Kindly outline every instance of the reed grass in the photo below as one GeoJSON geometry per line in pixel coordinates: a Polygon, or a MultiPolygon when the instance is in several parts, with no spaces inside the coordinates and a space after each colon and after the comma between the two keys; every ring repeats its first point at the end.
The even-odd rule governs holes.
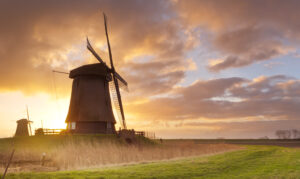
{"type": "Polygon", "coordinates": [[[119,165],[148,162],[162,160],[168,160],[178,158],[197,156],[209,154],[213,154],[236,149],[241,148],[237,146],[226,144],[196,144],[192,142],[181,142],[171,143],[160,145],[151,146],[137,145],[122,145],[108,141],[104,143],[80,142],[82,143],[68,143],[67,145],[58,147],[51,152],[50,156],[54,163],[58,166],[60,170],[79,169],[87,168],[100,167],[112,165],[119,165]]]}
{"type": "MultiPolygon", "coordinates": [[[[91,168],[95,168],[118,165],[125,165],[141,163],[145,163],[157,161],[174,159],[197,156],[219,153],[232,150],[240,149],[242,147],[229,144],[198,144],[193,141],[164,141],[162,144],[158,142],[152,142],[145,139],[141,139],[134,144],[128,144],[121,140],[111,140],[110,138],[106,138],[99,140],[99,138],[82,138],[78,139],[73,137],[56,144],[51,141],[51,146],[46,143],[42,145],[28,145],[19,145],[15,153],[13,160],[15,164],[12,165],[10,170],[11,172],[30,171],[42,171],[73,170],[91,168]],[[47,161],[42,168],[40,165],[43,153],[46,154],[45,160],[47,161]]],[[[1,160],[6,162],[9,150],[8,149],[5,156],[5,152],[0,153],[2,156],[1,160]]],[[[3,162],[2,170],[5,162],[3,162]]]]}

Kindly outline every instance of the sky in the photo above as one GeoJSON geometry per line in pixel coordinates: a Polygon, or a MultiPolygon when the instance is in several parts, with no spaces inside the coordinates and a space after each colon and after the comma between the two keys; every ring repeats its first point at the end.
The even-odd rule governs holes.
{"type": "Polygon", "coordinates": [[[66,128],[65,120],[69,105],[72,81],[67,75],[53,73],[52,69],[67,72],[77,67],[97,62],[86,48],[86,37],[89,37],[91,43],[102,58],[108,62],[108,56],[102,16],[103,11],[108,17],[108,26],[114,63],[118,72],[125,78],[129,85],[129,92],[122,92],[126,120],[128,128],[155,132],[157,137],[168,138],[259,138],[264,137],[275,138],[275,130],[300,129],[300,72],[299,68],[300,64],[300,1],[294,0],[287,1],[275,0],[228,0],[224,1],[210,0],[149,0],[53,0],[49,1],[31,0],[0,0],[0,137],[9,137],[14,135],[17,119],[26,118],[26,105],[28,106],[32,128],[66,128]]]}

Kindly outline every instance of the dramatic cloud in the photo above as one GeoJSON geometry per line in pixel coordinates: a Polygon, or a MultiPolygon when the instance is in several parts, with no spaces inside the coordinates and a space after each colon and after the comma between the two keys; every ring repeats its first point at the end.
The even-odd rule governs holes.
{"type": "Polygon", "coordinates": [[[51,69],[69,70],[82,64],[96,62],[85,48],[85,36],[89,36],[92,42],[97,48],[101,56],[107,59],[106,46],[101,12],[106,12],[109,17],[109,26],[115,63],[124,76],[129,78],[132,85],[145,93],[151,92],[149,85],[154,85],[157,89],[153,90],[153,95],[171,89],[184,78],[184,74],[189,68],[182,68],[188,65],[186,58],[188,51],[196,45],[200,40],[193,29],[197,29],[201,32],[206,31],[211,35],[207,37],[211,44],[207,44],[213,52],[217,52],[221,56],[208,64],[210,70],[214,72],[229,68],[246,66],[258,61],[268,60],[291,52],[299,42],[298,1],[291,1],[287,4],[280,1],[228,1],[224,2],[214,1],[145,1],[131,0],[126,2],[120,1],[84,1],[80,0],[50,1],[44,2],[32,0],[26,2],[20,1],[1,1],[0,34],[0,62],[1,74],[0,81],[1,85],[0,90],[21,90],[25,92],[49,91],[49,80],[51,76],[51,69]],[[128,74],[127,71],[135,71],[137,66],[143,66],[147,69],[143,75],[128,74]],[[146,56],[153,57],[148,61],[135,61],[146,56]],[[152,68],[153,64],[161,64],[163,69],[152,68]]]}
{"type": "Polygon", "coordinates": [[[175,5],[184,21],[186,22],[187,27],[205,29],[211,33],[210,38],[212,50],[220,53],[220,58],[209,65],[210,71],[218,71],[230,68],[240,67],[252,64],[258,61],[269,60],[292,51],[294,47],[299,47],[300,34],[299,31],[300,23],[298,20],[300,13],[298,9],[300,6],[300,2],[295,0],[285,2],[278,0],[273,1],[269,0],[263,1],[256,0],[242,1],[237,0],[219,1],[191,0],[193,1],[178,1],[175,5]]]}
{"type": "Polygon", "coordinates": [[[259,120],[296,120],[300,114],[298,107],[300,104],[299,94],[300,88],[300,81],[295,79],[280,75],[281,76],[261,77],[256,79],[250,80],[239,78],[227,78],[215,80],[199,81],[187,87],[182,87],[177,89],[172,96],[168,97],[155,98],[145,103],[129,106],[129,107],[137,110],[136,114],[140,115],[140,118],[144,119],[148,118],[154,120],[170,121],[187,120],[197,120],[201,119],[206,120],[246,121],[259,120]]]}
{"type": "MultiPolygon", "coordinates": [[[[80,65],[87,63],[96,62],[93,57],[89,54],[85,47],[85,39],[88,34],[95,47],[99,47],[103,50],[98,50],[100,55],[107,60],[106,45],[102,16],[101,12],[106,12],[109,19],[109,30],[115,64],[121,73],[122,68],[134,70],[136,62],[130,62],[139,57],[149,55],[153,56],[152,62],[139,62],[145,66],[152,63],[159,63],[163,64],[157,72],[153,67],[150,72],[151,64],[147,68],[150,73],[144,72],[144,79],[133,80],[129,77],[129,84],[136,85],[141,89],[148,90],[149,79],[155,82],[159,81],[160,85],[156,85],[157,88],[170,88],[184,77],[182,67],[189,63],[185,61],[184,52],[188,47],[185,43],[185,36],[181,34],[180,26],[173,17],[169,3],[161,1],[142,2],[137,0],[123,1],[85,1],[81,0],[69,1],[48,1],[44,2],[33,0],[24,2],[22,1],[1,1],[0,12],[0,23],[2,28],[0,30],[0,74],[0,90],[21,90],[24,92],[39,92],[43,91],[48,92],[50,88],[48,83],[51,79],[51,69],[69,70],[80,65]],[[172,63],[172,69],[166,65],[168,62],[172,63]],[[143,85],[139,84],[134,84],[139,82],[148,84],[143,85]],[[165,72],[162,74],[157,74],[161,71],[165,72]]],[[[59,86],[67,84],[63,82],[57,85],[59,86]]],[[[127,79],[127,73],[123,75],[127,79]]]]}
{"type": "Polygon", "coordinates": [[[284,46],[280,41],[271,39],[274,38],[267,31],[263,32],[259,29],[254,27],[244,27],[246,28],[236,30],[236,31],[226,33],[216,37],[215,41],[214,41],[216,48],[220,49],[222,52],[230,54],[224,59],[210,66],[210,70],[214,71],[218,71],[229,68],[246,66],[253,63],[257,61],[269,60],[284,54],[288,53],[290,49],[284,46]]]}

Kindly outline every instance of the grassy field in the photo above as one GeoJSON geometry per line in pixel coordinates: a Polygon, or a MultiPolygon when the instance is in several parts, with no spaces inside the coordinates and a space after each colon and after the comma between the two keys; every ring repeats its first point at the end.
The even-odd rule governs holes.
{"type": "Polygon", "coordinates": [[[41,173],[23,173],[9,174],[7,178],[300,178],[300,149],[294,148],[289,148],[273,146],[247,146],[245,149],[211,156],[190,158],[170,161],[152,163],[135,165],[88,170],[70,171],[53,172],[41,173]]]}

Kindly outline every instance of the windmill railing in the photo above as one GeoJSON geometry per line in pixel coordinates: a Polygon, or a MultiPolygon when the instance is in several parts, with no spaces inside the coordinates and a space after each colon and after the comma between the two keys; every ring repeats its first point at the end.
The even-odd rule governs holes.
{"type": "Polygon", "coordinates": [[[140,136],[145,137],[151,139],[156,139],[155,133],[154,132],[142,131],[136,131],[133,129],[123,129],[118,131],[117,130],[117,135],[124,138],[133,138],[135,136],[140,136]]]}
{"type": "Polygon", "coordinates": [[[65,130],[63,129],[52,129],[40,128],[35,130],[35,135],[56,135],[63,134],[61,133],[65,130]]]}
{"type": "Polygon", "coordinates": [[[155,133],[154,132],[140,131],[135,131],[135,135],[140,136],[147,137],[145,138],[155,139],[156,137],[155,138],[155,133]]]}

